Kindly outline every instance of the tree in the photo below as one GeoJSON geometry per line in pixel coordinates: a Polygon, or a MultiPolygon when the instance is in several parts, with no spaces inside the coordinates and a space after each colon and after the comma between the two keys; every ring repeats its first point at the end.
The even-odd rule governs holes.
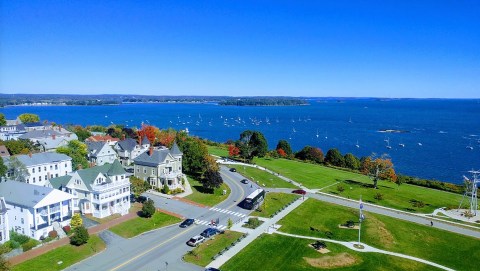
{"type": "Polygon", "coordinates": [[[374,189],[378,189],[377,183],[379,179],[392,181],[393,182],[397,182],[397,177],[393,168],[393,164],[390,159],[385,158],[386,154],[379,158],[375,158],[375,154],[372,154],[372,156],[362,159],[361,172],[369,176],[372,180],[374,184],[374,189]]]}
{"type": "Polygon", "coordinates": [[[232,157],[238,156],[240,152],[239,148],[234,145],[230,144],[228,147],[229,152],[229,156],[232,157]]]}
{"type": "Polygon", "coordinates": [[[106,131],[106,134],[110,135],[112,137],[117,138],[121,138],[122,136],[122,127],[117,125],[110,125],[106,131]]]}
{"type": "Polygon", "coordinates": [[[4,177],[5,177],[8,171],[8,167],[5,165],[3,160],[0,156],[0,182],[3,176],[4,177]]]}
{"type": "Polygon", "coordinates": [[[166,130],[155,129],[155,135],[158,142],[162,145],[168,147],[166,148],[170,148],[172,147],[176,137],[176,132],[174,129],[170,128],[166,130]]]}
{"type": "Polygon", "coordinates": [[[227,229],[229,229],[230,230],[233,225],[233,222],[231,218],[229,218],[227,222],[227,229]]]}
{"type": "Polygon", "coordinates": [[[83,226],[79,226],[73,229],[73,234],[74,235],[70,236],[70,242],[72,245],[79,246],[84,244],[88,242],[89,236],[88,230],[83,226]]]}
{"type": "Polygon", "coordinates": [[[142,215],[147,218],[148,218],[152,217],[155,213],[156,210],[154,204],[153,200],[149,199],[144,203],[143,204],[142,211],[142,215]]]}
{"type": "Polygon", "coordinates": [[[284,140],[279,140],[279,141],[276,147],[276,150],[282,149],[286,154],[286,155],[290,156],[292,153],[291,147],[288,141],[284,140]]]}
{"type": "Polygon", "coordinates": [[[255,156],[260,157],[264,157],[268,150],[268,145],[266,140],[264,136],[261,132],[256,131],[246,130],[240,134],[240,139],[236,143],[236,147],[238,147],[240,152],[241,157],[247,160],[251,160],[255,156]]]}
{"type": "Polygon", "coordinates": [[[264,157],[266,154],[268,150],[268,144],[266,139],[262,133],[257,131],[254,131],[250,140],[250,142],[254,147],[253,155],[259,157],[264,157]]]}
{"type": "Polygon", "coordinates": [[[142,125],[142,129],[138,131],[138,134],[139,138],[143,139],[143,137],[147,137],[147,139],[151,142],[149,143],[153,146],[156,141],[156,133],[158,133],[158,128],[155,127],[150,125],[142,125]]]}
{"type": "Polygon", "coordinates": [[[168,185],[167,184],[166,182],[163,186],[162,192],[165,194],[169,194],[170,193],[170,189],[168,185]]]}
{"type": "Polygon", "coordinates": [[[71,128],[73,131],[77,136],[79,141],[83,142],[83,141],[92,135],[90,131],[86,128],[81,127],[83,126],[77,125],[71,128]]]}
{"type": "Polygon", "coordinates": [[[198,139],[189,137],[183,141],[178,142],[179,147],[183,153],[182,165],[185,172],[195,175],[200,175],[204,172],[205,168],[205,157],[208,156],[208,150],[205,144],[198,139]]]}
{"type": "Polygon", "coordinates": [[[204,175],[204,179],[203,177],[200,181],[205,189],[209,189],[212,190],[216,188],[219,188],[223,182],[223,180],[219,172],[218,171],[208,170],[207,170],[204,175]]]}
{"type": "Polygon", "coordinates": [[[360,161],[357,157],[350,153],[347,153],[344,157],[345,167],[350,168],[348,169],[358,170],[360,167],[360,161]]]}
{"type": "Polygon", "coordinates": [[[0,113],[0,126],[5,126],[7,123],[5,116],[3,113],[0,113]]]}
{"type": "Polygon", "coordinates": [[[305,146],[304,148],[295,154],[295,157],[301,160],[314,161],[312,162],[318,163],[322,163],[324,160],[324,156],[323,151],[319,148],[317,148],[309,146],[305,146]]]}
{"type": "Polygon", "coordinates": [[[72,140],[68,142],[67,146],[64,146],[57,148],[56,152],[64,154],[70,156],[72,159],[72,166],[74,169],[87,168],[89,166],[87,158],[87,145],[77,140],[72,140]]]}
{"type": "Polygon", "coordinates": [[[10,178],[15,181],[23,182],[27,182],[28,179],[30,175],[25,165],[17,158],[13,156],[11,156],[8,163],[7,170],[10,174],[10,178]]]}
{"type": "Polygon", "coordinates": [[[279,156],[284,158],[285,157],[287,156],[286,152],[281,148],[279,148],[278,147],[277,152],[279,156]]]}
{"type": "Polygon", "coordinates": [[[35,114],[28,113],[24,113],[19,116],[19,118],[22,122],[23,123],[30,123],[39,122],[40,120],[39,116],[35,114]]]}
{"type": "Polygon", "coordinates": [[[134,176],[131,176],[130,179],[131,188],[132,192],[136,195],[139,195],[145,192],[149,189],[150,189],[150,184],[147,182],[141,179],[134,176]]]}
{"type": "Polygon", "coordinates": [[[7,148],[11,155],[23,154],[27,154],[31,152],[36,152],[39,150],[37,145],[36,147],[33,142],[27,139],[18,139],[16,140],[8,140],[3,142],[6,148],[7,148]]]}
{"type": "Polygon", "coordinates": [[[345,167],[345,164],[344,159],[342,155],[338,149],[334,148],[328,151],[325,158],[325,162],[328,164],[339,167],[345,167]]]}
{"type": "Polygon", "coordinates": [[[80,215],[80,214],[77,213],[73,215],[71,219],[70,226],[73,228],[75,228],[83,225],[83,221],[80,215]]]}
{"type": "Polygon", "coordinates": [[[0,246],[0,270],[3,271],[9,271],[11,270],[9,262],[7,261],[3,255],[3,254],[7,253],[7,247],[5,246],[0,246]]]}

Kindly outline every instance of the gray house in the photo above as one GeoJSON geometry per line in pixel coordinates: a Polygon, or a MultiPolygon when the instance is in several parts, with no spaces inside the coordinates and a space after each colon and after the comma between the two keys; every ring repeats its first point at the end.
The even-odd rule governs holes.
{"type": "Polygon", "coordinates": [[[136,140],[131,138],[125,139],[116,143],[114,148],[118,155],[120,161],[123,166],[128,166],[132,164],[134,159],[143,153],[145,153],[150,147],[150,142],[145,136],[138,144],[136,140]]]}
{"type": "Polygon", "coordinates": [[[117,159],[117,155],[116,153],[108,143],[104,142],[86,142],[88,152],[87,155],[89,162],[95,165],[96,165],[100,166],[105,164],[106,163],[112,163],[117,159]]]}
{"type": "Polygon", "coordinates": [[[154,149],[151,147],[149,151],[138,156],[134,161],[134,176],[148,182],[154,187],[162,189],[166,183],[170,189],[175,189],[179,188],[184,190],[184,188],[182,180],[184,176],[182,172],[182,160],[183,154],[178,147],[175,142],[171,149],[164,148],[154,149]]]}

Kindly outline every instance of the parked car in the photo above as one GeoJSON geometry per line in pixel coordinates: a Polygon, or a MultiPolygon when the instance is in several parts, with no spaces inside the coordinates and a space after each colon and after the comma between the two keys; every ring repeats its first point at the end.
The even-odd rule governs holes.
{"type": "Polygon", "coordinates": [[[134,194],[131,194],[130,197],[130,202],[132,203],[136,202],[136,199],[134,194]]]}
{"type": "Polygon", "coordinates": [[[209,237],[213,236],[218,233],[217,229],[213,228],[209,228],[205,230],[200,234],[200,235],[206,238],[210,238],[209,237]]]}
{"type": "Polygon", "coordinates": [[[303,195],[307,194],[306,193],[306,191],[301,189],[297,189],[299,190],[293,190],[292,193],[303,195]]]}
{"type": "Polygon", "coordinates": [[[243,179],[242,178],[241,183],[246,184],[248,184],[248,180],[247,179],[243,179]]]}
{"type": "Polygon", "coordinates": [[[191,238],[190,239],[187,243],[187,245],[192,246],[197,246],[206,240],[205,239],[203,236],[198,235],[196,236],[195,236],[191,238]]]}
{"type": "Polygon", "coordinates": [[[138,202],[143,203],[150,199],[148,196],[138,196],[137,199],[138,202]]]}
{"type": "Polygon", "coordinates": [[[180,227],[185,228],[193,224],[195,220],[193,219],[187,219],[181,223],[180,226],[180,227]]]}
{"type": "Polygon", "coordinates": [[[221,270],[216,268],[210,267],[209,267],[204,270],[206,271],[219,271],[221,270]]]}
{"type": "Polygon", "coordinates": [[[231,173],[232,172],[236,172],[237,171],[236,168],[230,168],[231,173]]]}

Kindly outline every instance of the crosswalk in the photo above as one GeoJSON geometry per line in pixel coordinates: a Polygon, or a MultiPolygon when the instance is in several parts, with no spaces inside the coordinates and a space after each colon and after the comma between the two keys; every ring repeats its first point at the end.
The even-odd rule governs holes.
{"type": "Polygon", "coordinates": [[[245,214],[240,213],[224,209],[213,207],[208,210],[210,210],[222,213],[226,213],[225,214],[237,216],[242,218],[246,216],[245,214]]]}
{"type": "MultiPolygon", "coordinates": [[[[210,225],[211,221],[208,221],[195,219],[195,223],[199,225],[210,225]]],[[[224,230],[228,227],[224,225],[218,225],[214,228],[216,228],[220,230],[224,230]]]]}

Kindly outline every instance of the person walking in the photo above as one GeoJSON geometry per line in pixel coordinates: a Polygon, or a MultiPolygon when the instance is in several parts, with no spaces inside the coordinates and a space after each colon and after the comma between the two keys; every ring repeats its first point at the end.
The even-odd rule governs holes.
{"type": "Polygon", "coordinates": [[[431,226],[433,226],[433,221],[430,222],[431,226]]]}

